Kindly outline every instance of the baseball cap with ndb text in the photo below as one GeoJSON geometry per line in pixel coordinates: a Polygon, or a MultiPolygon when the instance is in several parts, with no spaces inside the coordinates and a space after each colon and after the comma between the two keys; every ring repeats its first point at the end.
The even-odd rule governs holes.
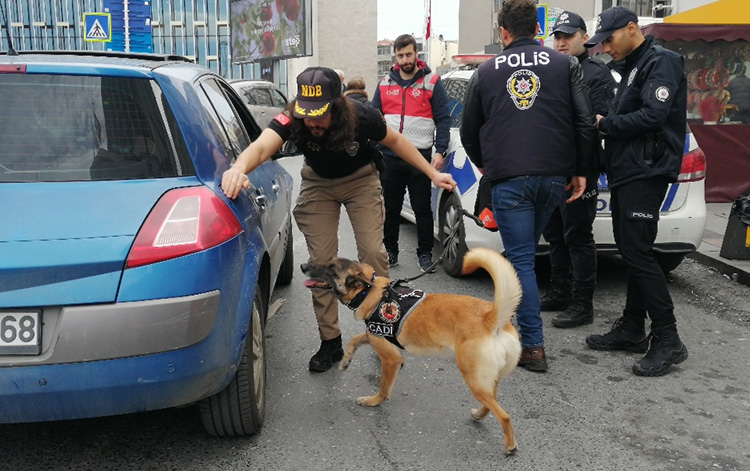
{"type": "Polygon", "coordinates": [[[585,44],[586,47],[591,47],[596,45],[610,37],[615,31],[626,26],[631,22],[638,24],[638,17],[634,12],[627,8],[620,6],[614,6],[600,13],[598,17],[596,30],[594,36],[589,39],[585,44]]]}
{"type": "Polygon", "coordinates": [[[585,33],[588,30],[585,22],[581,16],[571,11],[565,11],[559,15],[552,28],[551,33],[552,34],[559,32],[570,35],[575,34],[579,29],[585,33]]]}
{"type": "Polygon", "coordinates": [[[311,118],[313,119],[325,117],[330,111],[332,101],[341,94],[341,82],[339,76],[334,70],[323,67],[309,67],[297,76],[297,93],[293,114],[299,118],[311,118]]]}

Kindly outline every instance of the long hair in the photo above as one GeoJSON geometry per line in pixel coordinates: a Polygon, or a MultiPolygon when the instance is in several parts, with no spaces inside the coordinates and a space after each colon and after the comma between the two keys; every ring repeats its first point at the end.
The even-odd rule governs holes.
{"type": "Polygon", "coordinates": [[[533,0],[506,0],[502,5],[502,7],[497,16],[498,27],[502,27],[510,32],[515,37],[534,37],[536,33],[537,19],[537,7],[533,0]]]}
{"type": "MultiPolygon", "coordinates": [[[[331,116],[332,120],[326,136],[325,145],[325,149],[333,151],[340,151],[345,149],[348,144],[355,140],[357,129],[357,116],[354,103],[342,95],[338,95],[331,103],[331,116]]],[[[291,132],[290,139],[296,142],[306,139],[312,139],[312,135],[306,127],[302,118],[292,117],[291,132]]],[[[294,100],[286,108],[290,116],[294,116],[292,114],[296,100],[294,100]]]]}

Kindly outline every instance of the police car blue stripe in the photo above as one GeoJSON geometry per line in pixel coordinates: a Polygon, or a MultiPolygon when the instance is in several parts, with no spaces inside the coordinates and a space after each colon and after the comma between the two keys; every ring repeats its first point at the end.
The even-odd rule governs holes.
{"type": "Polygon", "coordinates": [[[463,168],[457,168],[452,164],[455,156],[455,151],[449,155],[447,168],[447,172],[453,177],[457,184],[458,191],[462,194],[466,193],[477,181],[477,179],[474,173],[472,166],[469,162],[466,162],[463,168]]]}
{"type": "Polygon", "coordinates": [[[670,211],[671,207],[674,202],[676,195],[680,185],[679,183],[675,183],[670,186],[665,199],[662,206],[661,211],[670,211]]]}

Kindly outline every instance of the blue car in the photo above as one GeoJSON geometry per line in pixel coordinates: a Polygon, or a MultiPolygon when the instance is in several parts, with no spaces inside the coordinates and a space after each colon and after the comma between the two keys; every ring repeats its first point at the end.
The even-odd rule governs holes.
{"type": "Polygon", "coordinates": [[[291,282],[293,271],[291,216],[292,178],[273,158],[249,175],[251,186],[233,201],[226,198],[220,188],[222,174],[261,130],[231,86],[218,75],[181,57],[69,51],[0,55],[0,379],[0,424],[87,418],[197,404],[206,430],[213,435],[246,435],[258,431],[264,420],[266,369],[264,335],[267,308],[275,285],[291,282]]]}

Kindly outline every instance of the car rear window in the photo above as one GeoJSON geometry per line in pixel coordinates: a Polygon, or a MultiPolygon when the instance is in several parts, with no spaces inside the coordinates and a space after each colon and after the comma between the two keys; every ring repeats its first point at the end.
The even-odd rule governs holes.
{"type": "Polygon", "coordinates": [[[0,182],[67,181],[139,179],[178,176],[179,169],[170,146],[169,136],[150,80],[118,77],[12,74],[0,74],[0,182]]]}

